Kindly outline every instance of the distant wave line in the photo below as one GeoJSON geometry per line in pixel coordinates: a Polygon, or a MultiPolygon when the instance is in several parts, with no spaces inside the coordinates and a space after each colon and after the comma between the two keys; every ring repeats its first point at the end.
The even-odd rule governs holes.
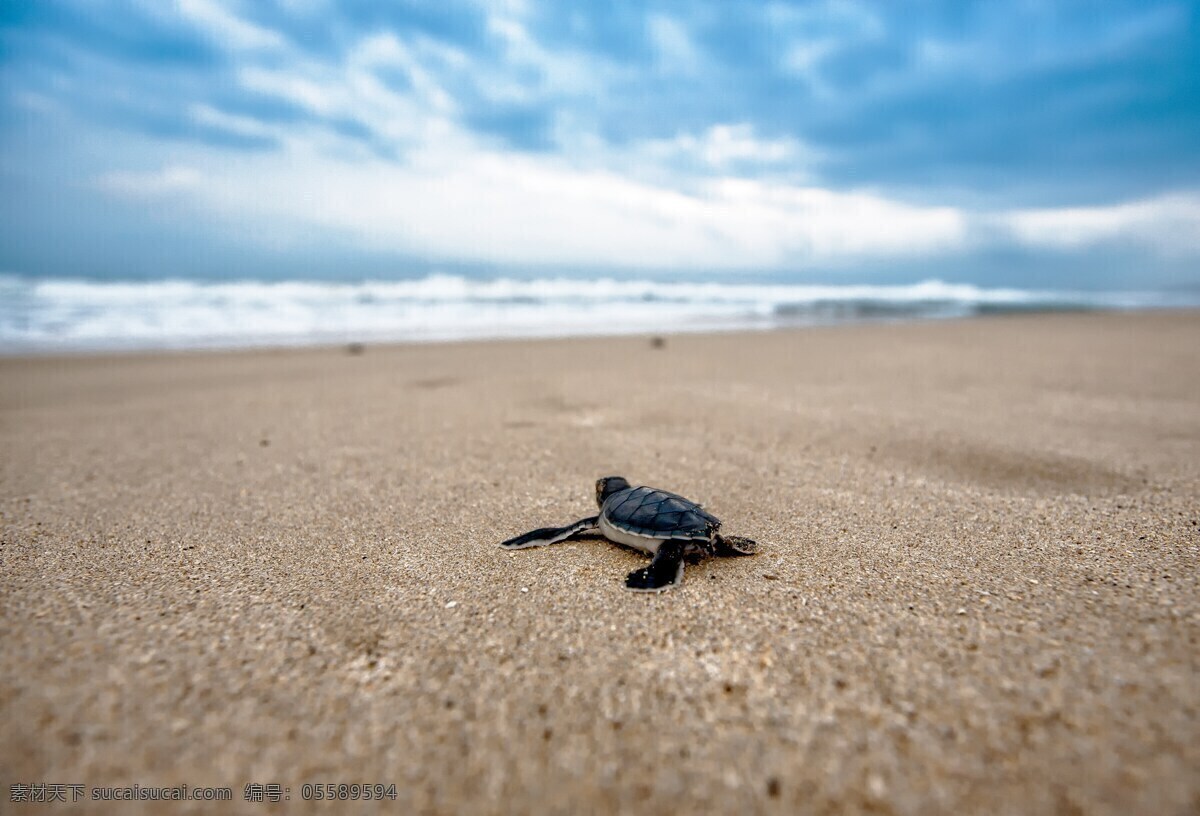
{"type": "Polygon", "coordinates": [[[358,282],[282,281],[200,281],[173,279],[139,282],[0,276],[0,352],[303,345],[352,341],[409,341],[763,328],[856,320],[933,319],[1012,311],[1147,308],[1200,304],[1181,302],[1179,296],[1150,292],[1072,292],[986,287],[932,280],[896,285],[765,284],[631,280],[604,278],[477,279],[439,274],[407,280],[367,280],[358,282]]]}

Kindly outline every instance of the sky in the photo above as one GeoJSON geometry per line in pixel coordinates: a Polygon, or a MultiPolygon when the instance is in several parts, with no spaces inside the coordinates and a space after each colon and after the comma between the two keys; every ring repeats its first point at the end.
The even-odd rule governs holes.
{"type": "Polygon", "coordinates": [[[1200,6],[1178,2],[625,2],[383,2],[379,0],[0,0],[0,273],[34,277],[377,278],[444,272],[484,275],[575,275],[842,283],[942,280],[1050,288],[1200,288],[1200,6]]]}

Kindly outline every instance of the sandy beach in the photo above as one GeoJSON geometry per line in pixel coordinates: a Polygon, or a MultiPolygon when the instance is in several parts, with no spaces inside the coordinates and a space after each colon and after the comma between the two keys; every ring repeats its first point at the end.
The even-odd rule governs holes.
{"type": "MultiPolygon", "coordinates": [[[[230,786],[234,798],[220,812],[499,813],[1197,813],[1200,801],[1200,313],[1046,315],[668,338],[661,349],[642,337],[296,350],[0,360],[0,811],[45,812],[46,806],[11,803],[13,784],[230,786]],[[689,564],[681,589],[654,597],[625,592],[622,579],[645,558],[594,538],[512,553],[498,549],[501,538],[594,514],[593,481],[611,473],[701,500],[729,532],[759,540],[759,556],[689,564]],[[305,804],[304,784],[394,784],[395,802],[305,804]],[[283,785],[288,803],[244,802],[247,783],[283,785]]],[[[55,812],[164,812],[159,803],[56,804],[55,812]]],[[[212,803],[183,802],[165,812],[212,812],[212,803]]]]}

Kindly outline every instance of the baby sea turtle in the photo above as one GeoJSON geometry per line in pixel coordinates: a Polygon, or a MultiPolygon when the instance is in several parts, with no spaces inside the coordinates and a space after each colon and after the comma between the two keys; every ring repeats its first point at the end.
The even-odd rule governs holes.
{"type": "Polygon", "coordinates": [[[608,540],[653,555],[650,566],[630,572],[625,586],[632,591],[659,592],[681,584],[685,556],[733,556],[754,554],[758,544],[747,538],[718,535],[721,522],[698,504],[674,493],[645,486],[633,487],[623,477],[611,476],[597,480],[596,497],[601,513],[566,526],[540,528],[502,542],[500,546],[506,549],[521,549],[552,544],[597,530],[608,540]]]}

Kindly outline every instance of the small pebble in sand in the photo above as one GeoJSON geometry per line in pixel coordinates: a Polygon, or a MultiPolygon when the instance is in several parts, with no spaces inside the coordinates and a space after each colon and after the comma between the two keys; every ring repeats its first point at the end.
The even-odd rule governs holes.
{"type": "Polygon", "coordinates": [[[528,587],[520,587],[520,592],[524,593],[528,593],[529,590],[528,587]]]}
{"type": "Polygon", "coordinates": [[[458,605],[456,601],[448,601],[445,606],[446,609],[453,609],[458,605]]]}

